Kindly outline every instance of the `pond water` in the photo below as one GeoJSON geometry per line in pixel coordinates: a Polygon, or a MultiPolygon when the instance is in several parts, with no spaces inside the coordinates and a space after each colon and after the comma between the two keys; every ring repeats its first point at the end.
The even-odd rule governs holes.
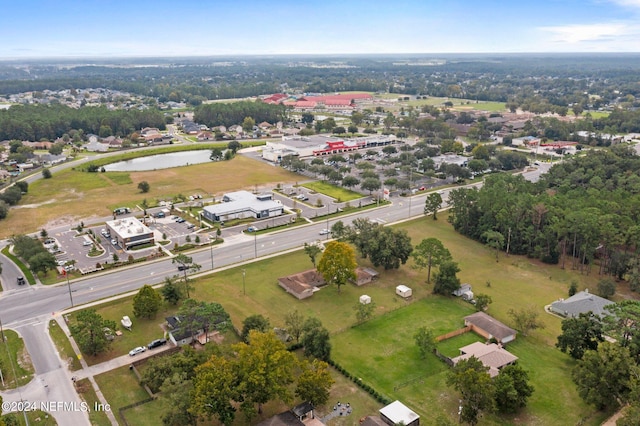
{"type": "Polygon", "coordinates": [[[133,171],[146,171],[163,169],[203,163],[210,162],[210,150],[197,150],[193,151],[185,151],[168,153],[136,158],[131,160],[121,161],[103,166],[106,171],[130,172],[133,171]]]}

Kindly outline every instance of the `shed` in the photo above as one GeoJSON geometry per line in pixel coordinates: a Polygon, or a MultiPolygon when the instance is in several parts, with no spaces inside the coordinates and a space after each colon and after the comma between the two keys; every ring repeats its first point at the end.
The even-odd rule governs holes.
{"type": "Polygon", "coordinates": [[[359,302],[362,304],[367,304],[371,303],[371,297],[367,295],[361,295],[359,299],[359,302]]]}
{"type": "Polygon", "coordinates": [[[465,292],[473,290],[470,284],[466,283],[464,283],[457,289],[452,292],[452,294],[458,297],[462,296],[465,292]]]}
{"type": "Polygon", "coordinates": [[[396,287],[396,294],[404,298],[407,298],[412,296],[412,289],[404,285],[400,285],[396,287]]]}
{"type": "Polygon", "coordinates": [[[419,415],[414,412],[399,401],[396,401],[380,409],[379,412],[382,420],[389,425],[395,425],[402,424],[408,426],[419,426],[419,415]]]}

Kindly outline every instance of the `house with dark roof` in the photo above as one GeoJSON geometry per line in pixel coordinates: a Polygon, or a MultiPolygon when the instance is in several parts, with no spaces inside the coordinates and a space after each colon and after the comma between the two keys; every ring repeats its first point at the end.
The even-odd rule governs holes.
{"type": "MultiPolygon", "coordinates": [[[[209,341],[209,337],[211,333],[207,334],[202,328],[194,331],[183,323],[181,317],[177,316],[171,316],[165,318],[167,325],[169,339],[174,345],[179,346],[189,344],[196,341],[204,345],[209,341]]],[[[220,316],[213,319],[213,321],[209,321],[210,330],[214,330],[226,322],[228,318],[220,316]]]]}
{"type": "Polygon", "coordinates": [[[274,416],[259,423],[257,426],[305,426],[324,425],[319,420],[315,419],[314,412],[313,413],[314,407],[311,402],[303,402],[289,410],[274,416]]]}
{"type": "Polygon", "coordinates": [[[361,286],[365,284],[369,283],[378,278],[378,272],[371,268],[365,267],[357,267],[355,271],[356,275],[356,280],[352,282],[357,286],[361,286]]]}
{"type": "Polygon", "coordinates": [[[465,317],[464,320],[466,326],[470,326],[472,331],[489,340],[494,339],[499,343],[504,344],[516,339],[516,331],[502,323],[494,318],[483,312],[477,312],[465,317]]]}
{"type": "Polygon", "coordinates": [[[550,307],[550,311],[559,315],[566,317],[577,317],[582,313],[586,313],[591,312],[596,315],[601,316],[609,315],[609,312],[604,308],[615,303],[611,301],[590,293],[589,293],[588,289],[577,293],[567,299],[560,299],[552,303],[550,307]]]}
{"type": "Polygon", "coordinates": [[[479,342],[475,342],[471,344],[460,348],[460,356],[452,358],[452,361],[455,366],[460,361],[474,357],[481,361],[483,365],[489,368],[489,373],[492,378],[499,374],[499,370],[505,366],[514,364],[519,358],[504,349],[501,346],[494,343],[486,344],[479,342]]]}

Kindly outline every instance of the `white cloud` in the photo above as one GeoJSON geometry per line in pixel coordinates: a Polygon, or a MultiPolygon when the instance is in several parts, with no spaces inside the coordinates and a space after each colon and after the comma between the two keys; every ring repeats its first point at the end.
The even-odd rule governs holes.
{"type": "Polygon", "coordinates": [[[612,0],[612,2],[622,6],[635,8],[639,8],[640,10],[640,0],[612,0]]]}
{"type": "MultiPolygon", "coordinates": [[[[636,31],[626,24],[622,23],[598,23],[596,24],[573,24],[561,26],[540,27],[539,29],[552,34],[552,42],[559,43],[577,44],[582,42],[605,41],[631,34],[636,31]]],[[[640,0],[632,0],[635,1],[640,4],[640,0]]]]}

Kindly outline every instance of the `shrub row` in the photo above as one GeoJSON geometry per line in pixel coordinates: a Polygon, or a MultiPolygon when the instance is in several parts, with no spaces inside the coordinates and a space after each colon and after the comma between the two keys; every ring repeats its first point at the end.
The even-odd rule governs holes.
{"type": "Polygon", "coordinates": [[[365,383],[359,378],[353,375],[333,360],[331,358],[328,363],[344,376],[350,380],[362,389],[367,392],[380,403],[384,405],[388,405],[393,401],[384,395],[375,390],[373,387],[365,383]]]}

